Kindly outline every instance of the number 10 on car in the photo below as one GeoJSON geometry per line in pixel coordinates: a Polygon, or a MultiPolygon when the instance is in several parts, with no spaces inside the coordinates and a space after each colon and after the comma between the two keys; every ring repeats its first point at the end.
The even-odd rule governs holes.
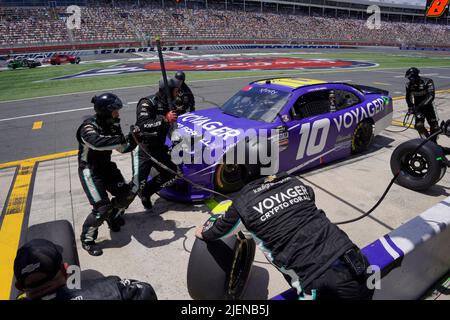
{"type": "Polygon", "coordinates": [[[305,152],[308,157],[316,155],[322,152],[325,148],[330,127],[330,121],[327,117],[316,121],[312,124],[312,129],[310,123],[303,124],[300,130],[300,139],[299,148],[297,152],[296,160],[304,159],[305,152]]]}

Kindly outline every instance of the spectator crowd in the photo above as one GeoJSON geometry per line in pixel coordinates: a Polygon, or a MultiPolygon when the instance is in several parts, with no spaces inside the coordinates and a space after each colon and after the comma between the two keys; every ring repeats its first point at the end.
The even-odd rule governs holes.
{"type": "Polygon", "coordinates": [[[77,42],[137,40],[143,40],[147,37],[159,35],[165,39],[278,39],[298,42],[311,40],[334,41],[357,41],[375,44],[406,45],[450,46],[450,25],[424,23],[407,23],[382,21],[380,30],[367,28],[365,20],[352,18],[307,16],[282,13],[254,12],[233,9],[229,10],[177,8],[158,8],[154,6],[134,7],[136,6],[120,7],[96,6],[98,7],[81,7],[81,28],[68,31],[65,20],[67,16],[63,7],[49,8],[44,7],[34,8],[0,8],[0,46],[7,46],[77,42]]]}

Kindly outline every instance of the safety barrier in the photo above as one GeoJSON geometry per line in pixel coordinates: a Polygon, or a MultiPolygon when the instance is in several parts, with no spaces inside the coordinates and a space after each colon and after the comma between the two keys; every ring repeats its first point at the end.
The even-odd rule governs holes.
{"type": "Polygon", "coordinates": [[[433,47],[400,47],[400,50],[405,50],[422,51],[450,51],[450,48],[448,47],[435,48],[433,47]]]}
{"type": "MultiPolygon", "coordinates": [[[[362,249],[371,264],[377,271],[372,275],[368,283],[373,283],[372,279],[381,279],[376,284],[374,300],[416,300],[422,298],[427,291],[442,277],[450,270],[450,197],[449,197],[420,215],[362,249]]],[[[297,298],[296,292],[291,289],[271,299],[276,300],[288,300],[297,298]]]]}
{"type": "MultiPolygon", "coordinates": [[[[247,49],[262,49],[260,50],[269,49],[330,49],[351,48],[353,47],[334,45],[300,45],[278,44],[232,44],[228,45],[183,45],[163,46],[162,51],[181,51],[204,50],[212,50],[223,51],[247,49]]],[[[32,58],[38,55],[42,55],[46,57],[50,57],[57,54],[66,54],[78,56],[93,55],[118,54],[127,53],[133,53],[156,52],[156,47],[121,47],[117,48],[109,48],[93,50],[77,50],[67,51],[37,52],[22,54],[14,54],[10,57],[21,56],[32,58]]]]}

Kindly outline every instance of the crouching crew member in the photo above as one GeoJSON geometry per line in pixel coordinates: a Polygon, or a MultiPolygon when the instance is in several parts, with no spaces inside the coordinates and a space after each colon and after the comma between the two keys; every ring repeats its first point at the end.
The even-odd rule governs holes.
{"type": "Polygon", "coordinates": [[[79,143],[78,163],[80,167],[78,171],[82,186],[93,209],[83,224],[81,238],[82,247],[91,255],[98,256],[104,252],[95,242],[98,234],[98,228],[106,221],[112,231],[119,231],[124,222],[121,216],[134,198],[130,185],[126,183],[120,171],[111,159],[112,150],[116,150],[122,153],[129,152],[135,147],[134,141],[129,134],[126,138],[121,129],[119,115],[119,111],[123,106],[121,100],[115,95],[111,93],[105,93],[94,97],[91,101],[94,105],[95,115],[84,121],[77,131],[77,139],[79,143]],[[115,197],[110,200],[107,192],[111,193],[115,197]]]}
{"type": "MultiPolygon", "coordinates": [[[[171,160],[168,147],[165,144],[167,138],[172,127],[177,122],[177,113],[171,109],[165,91],[164,82],[162,78],[159,83],[159,91],[155,94],[141,99],[138,103],[136,113],[136,125],[140,132],[142,143],[135,148],[132,153],[133,185],[133,193],[140,195],[143,206],[148,210],[152,210],[151,196],[165,186],[167,186],[174,182],[175,175],[160,167],[150,159],[149,154],[159,162],[176,172],[178,167],[171,160]],[[160,173],[149,182],[147,181],[152,167],[155,167],[160,173]]],[[[169,78],[168,81],[169,90],[173,101],[178,95],[181,82],[174,78],[169,78]]]]}
{"type": "Polygon", "coordinates": [[[214,241],[229,234],[241,222],[251,234],[269,261],[278,268],[302,299],[371,299],[373,292],[366,285],[368,261],[343,231],[329,221],[324,212],[316,207],[314,191],[311,187],[305,185],[295,177],[283,173],[276,176],[272,176],[256,180],[246,185],[235,199],[230,207],[222,216],[210,218],[204,225],[199,227],[196,232],[197,237],[206,241],[214,241]]]}
{"type": "MultiPolygon", "coordinates": [[[[438,117],[433,102],[435,98],[435,87],[432,79],[421,77],[419,69],[413,67],[407,70],[405,76],[408,80],[406,87],[406,100],[408,107],[408,111],[415,116],[415,128],[422,138],[427,138],[432,134],[439,131],[438,117]],[[430,127],[430,134],[425,127],[425,120],[427,121],[430,127]]],[[[432,138],[433,142],[437,143],[437,136],[432,138]]]]}
{"type": "Polygon", "coordinates": [[[157,298],[155,291],[150,284],[134,280],[122,279],[116,276],[112,276],[82,281],[80,288],[71,289],[67,285],[68,276],[67,271],[68,265],[63,260],[61,253],[56,245],[47,240],[41,239],[34,239],[27,243],[18,250],[14,265],[14,273],[16,280],[15,288],[24,293],[17,298],[23,300],[156,300],[157,298]]]}

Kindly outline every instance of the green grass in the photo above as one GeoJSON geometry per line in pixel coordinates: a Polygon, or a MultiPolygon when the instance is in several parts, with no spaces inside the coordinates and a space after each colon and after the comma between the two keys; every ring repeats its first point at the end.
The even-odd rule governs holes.
{"type": "MultiPolygon", "coordinates": [[[[53,66],[44,68],[12,70],[0,72],[0,101],[5,101],[19,99],[78,92],[102,90],[108,89],[156,84],[160,76],[159,72],[144,72],[132,74],[61,80],[48,80],[52,78],[75,74],[84,71],[97,68],[108,68],[118,63],[96,63],[90,64],[53,66]]],[[[315,55],[305,55],[301,57],[308,59],[317,58],[343,59],[348,60],[361,60],[378,63],[380,68],[407,68],[413,66],[423,67],[444,66],[450,66],[450,60],[442,57],[428,57],[408,56],[401,52],[394,54],[373,53],[371,54],[354,52],[344,53],[340,52],[315,55]]],[[[193,72],[189,73],[189,80],[201,80],[253,76],[266,76],[298,73],[294,71],[277,71],[229,71],[193,72]]],[[[303,74],[307,74],[318,70],[299,72],[303,74]]],[[[339,70],[330,70],[330,72],[339,72],[339,70]]],[[[341,72],[349,72],[349,70],[341,70],[341,72]]],[[[299,57],[299,55],[292,55],[292,57],[299,57]]]]}

